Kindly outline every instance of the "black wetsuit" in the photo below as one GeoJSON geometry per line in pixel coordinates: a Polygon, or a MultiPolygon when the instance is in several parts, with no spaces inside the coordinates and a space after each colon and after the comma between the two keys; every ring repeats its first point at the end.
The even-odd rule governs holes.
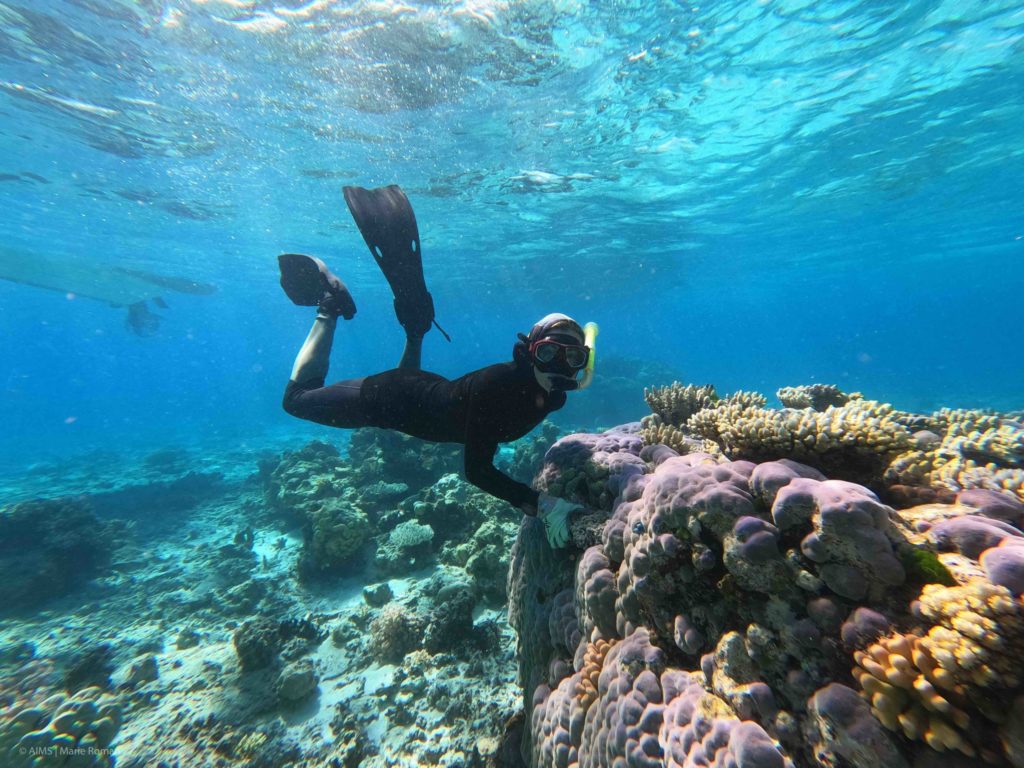
{"type": "Polygon", "coordinates": [[[538,493],[526,485],[510,478],[494,467],[493,460],[499,443],[512,441],[526,435],[550,413],[561,408],[567,399],[564,392],[546,392],[537,382],[531,367],[509,362],[488,366],[453,380],[423,370],[395,369],[361,379],[350,380],[324,387],[323,380],[298,383],[290,381],[285,392],[284,409],[294,416],[330,426],[353,428],[372,426],[393,429],[415,437],[436,442],[461,443],[465,445],[465,472],[467,480],[481,489],[518,507],[528,504],[536,509],[538,493]]]}

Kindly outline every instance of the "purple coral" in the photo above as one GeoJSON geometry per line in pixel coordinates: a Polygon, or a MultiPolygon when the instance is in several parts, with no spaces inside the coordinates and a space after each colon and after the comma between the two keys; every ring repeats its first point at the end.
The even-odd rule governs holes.
{"type": "Polygon", "coordinates": [[[613,499],[623,490],[630,478],[647,472],[647,464],[639,457],[643,443],[639,435],[613,430],[602,434],[571,434],[555,442],[545,454],[544,464],[537,478],[538,490],[594,508],[610,511],[613,499]]]}
{"type": "Polygon", "coordinates": [[[892,627],[891,622],[883,615],[871,609],[864,607],[859,607],[852,612],[841,628],[841,638],[844,645],[848,650],[862,649],[890,631],[892,627]]]}
{"type": "Polygon", "coordinates": [[[604,638],[616,637],[615,603],[618,596],[616,577],[611,568],[611,564],[600,546],[589,547],[582,556],[577,566],[576,585],[576,599],[580,613],[579,620],[583,635],[589,638],[591,629],[596,628],[604,638]]]}
{"type": "Polygon", "coordinates": [[[705,642],[705,636],[683,615],[681,614],[676,616],[674,623],[674,638],[676,646],[688,654],[695,655],[699,653],[705,642]]]}
{"type": "Polygon", "coordinates": [[[801,550],[808,559],[819,565],[819,574],[829,589],[840,596],[855,600],[881,597],[887,588],[902,584],[905,578],[903,566],[895,555],[888,537],[890,509],[879,502],[876,496],[864,487],[844,481],[795,478],[778,492],[772,510],[773,521],[782,531],[811,528],[801,543],[801,550]]]}
{"type": "Polygon", "coordinates": [[[969,489],[959,493],[955,499],[958,504],[976,509],[978,513],[986,517],[1006,521],[1020,528],[1024,522],[1024,505],[1014,494],[987,489],[969,489]]]}
{"type": "Polygon", "coordinates": [[[985,550],[997,546],[1007,538],[1019,538],[1024,544],[1024,534],[1009,524],[998,519],[969,515],[943,520],[933,525],[928,531],[928,536],[936,545],[940,551],[955,551],[976,560],[985,550]]]}
{"type": "Polygon", "coordinates": [[[555,595],[549,617],[549,630],[552,646],[560,651],[564,649],[570,657],[574,655],[581,638],[580,629],[573,604],[574,592],[572,588],[568,588],[555,595]]]}
{"type": "Polygon", "coordinates": [[[811,719],[809,732],[812,738],[817,737],[815,747],[819,763],[823,765],[845,764],[863,766],[873,765],[897,768],[906,764],[889,735],[871,713],[870,705],[853,690],[838,683],[831,683],[815,693],[808,702],[808,711],[811,719]]]}
{"type": "Polygon", "coordinates": [[[767,561],[779,555],[778,545],[779,531],[775,526],[759,518],[744,516],[737,520],[733,528],[733,534],[739,543],[739,554],[742,558],[758,563],[767,561]]]}
{"type": "Polygon", "coordinates": [[[712,536],[720,541],[732,531],[737,518],[754,516],[753,502],[747,489],[753,465],[748,462],[718,462],[704,453],[667,459],[646,478],[640,498],[620,504],[610,524],[621,535],[623,560],[618,573],[619,601],[617,630],[624,635],[633,627],[644,624],[644,606],[681,603],[680,608],[686,605],[687,583],[717,565],[716,553],[703,543],[702,536],[712,536]]]}
{"type": "Polygon", "coordinates": [[[663,678],[665,690],[667,696],[672,687],[681,689],[665,706],[659,739],[664,749],[663,765],[667,768],[689,768],[693,766],[706,766],[710,768],[785,768],[792,765],[781,753],[773,740],[760,726],[753,722],[714,717],[705,702],[708,697],[702,686],[693,679],[678,674],[670,678],[668,673],[663,678]]]}
{"type": "Polygon", "coordinates": [[[827,478],[815,468],[787,459],[781,459],[776,461],[765,462],[757,465],[750,477],[750,485],[751,493],[767,507],[771,507],[779,490],[795,478],[808,478],[822,481],[827,478]]]}
{"type": "Polygon", "coordinates": [[[1024,546],[1017,544],[1006,545],[1010,542],[1006,542],[1001,546],[989,549],[982,554],[980,562],[991,583],[1008,588],[1015,597],[1024,593],[1024,546]]]}

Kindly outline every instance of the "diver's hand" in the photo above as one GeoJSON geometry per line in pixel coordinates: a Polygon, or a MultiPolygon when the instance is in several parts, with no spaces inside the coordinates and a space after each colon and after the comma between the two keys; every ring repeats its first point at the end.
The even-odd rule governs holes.
{"type": "Polygon", "coordinates": [[[569,540],[569,533],[567,520],[570,513],[581,508],[581,506],[546,494],[541,494],[538,503],[538,518],[544,523],[548,541],[552,548],[557,549],[564,548],[569,540]]]}

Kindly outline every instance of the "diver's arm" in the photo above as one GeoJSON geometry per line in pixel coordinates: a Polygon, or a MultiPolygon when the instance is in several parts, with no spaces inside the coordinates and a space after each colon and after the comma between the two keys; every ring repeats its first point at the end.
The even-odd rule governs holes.
{"type": "Polygon", "coordinates": [[[497,469],[492,462],[497,449],[497,443],[492,440],[469,435],[466,440],[464,461],[466,480],[491,495],[505,500],[528,515],[536,515],[539,493],[528,486],[509,477],[497,469]]]}

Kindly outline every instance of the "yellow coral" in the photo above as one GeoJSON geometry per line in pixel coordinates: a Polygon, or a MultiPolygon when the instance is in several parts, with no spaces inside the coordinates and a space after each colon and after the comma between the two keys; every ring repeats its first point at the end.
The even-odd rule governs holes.
{"type": "Polygon", "coordinates": [[[790,458],[811,463],[833,465],[832,469],[842,473],[853,463],[866,469],[878,465],[878,475],[889,458],[904,452],[911,443],[910,432],[899,423],[898,415],[890,405],[868,400],[852,400],[845,405],[824,410],[780,411],[758,407],[744,407],[742,401],[730,405],[702,411],[690,420],[690,428],[701,436],[719,443],[724,453],[732,458],[750,458],[756,460],[790,458]]]}
{"type": "Polygon", "coordinates": [[[908,451],[896,457],[885,472],[885,482],[891,484],[940,486],[954,491],[973,488],[982,488],[1012,492],[1024,501],[1024,431],[1018,422],[995,414],[969,410],[943,410],[932,414],[928,423],[943,437],[932,449],[908,451]]]}
{"type": "Polygon", "coordinates": [[[820,411],[824,410],[829,406],[840,406],[848,403],[851,398],[834,385],[824,384],[814,384],[794,387],[784,387],[776,391],[776,396],[785,407],[798,409],[809,408],[820,411]]]}
{"type": "Polygon", "coordinates": [[[585,712],[598,697],[598,681],[606,656],[615,643],[599,638],[596,642],[589,643],[584,654],[584,659],[575,688],[574,695],[585,712]]]}
{"type": "Polygon", "coordinates": [[[665,422],[674,426],[683,426],[693,414],[716,403],[719,399],[712,385],[683,385],[677,381],[670,385],[656,388],[645,388],[644,397],[651,410],[665,422]]]}
{"type": "Polygon", "coordinates": [[[888,729],[903,732],[908,738],[925,742],[936,751],[957,750],[968,756],[978,756],[978,751],[968,740],[970,718],[963,707],[966,701],[963,688],[936,671],[941,668],[916,635],[896,634],[881,639],[866,649],[855,653],[853,675],[860,685],[864,696],[871,704],[873,714],[888,729]]]}
{"type": "Polygon", "coordinates": [[[678,427],[665,423],[663,419],[656,414],[644,417],[641,421],[642,427],[640,431],[640,435],[645,444],[651,445],[660,444],[668,446],[681,455],[689,453],[692,449],[691,443],[688,442],[686,433],[678,427]]]}
{"type": "Polygon", "coordinates": [[[265,746],[268,740],[267,734],[261,731],[252,731],[241,738],[235,748],[234,752],[236,756],[243,758],[250,758],[258,756],[265,746]]]}
{"type": "Polygon", "coordinates": [[[1018,662],[1024,652],[1024,604],[1007,589],[978,578],[965,586],[926,585],[914,605],[914,614],[932,624],[925,635],[893,634],[854,654],[854,675],[878,720],[891,730],[900,730],[909,738],[923,741],[937,751],[954,750],[992,762],[1000,762],[1001,756],[993,752],[986,733],[1004,722],[1009,700],[1024,681],[1018,662]]]}
{"type": "Polygon", "coordinates": [[[935,584],[925,586],[914,611],[935,625],[921,641],[922,646],[938,663],[951,682],[965,686],[1015,688],[1023,682],[1018,662],[1024,652],[1024,606],[1005,588],[979,579],[966,586],[946,587],[935,584]]]}

